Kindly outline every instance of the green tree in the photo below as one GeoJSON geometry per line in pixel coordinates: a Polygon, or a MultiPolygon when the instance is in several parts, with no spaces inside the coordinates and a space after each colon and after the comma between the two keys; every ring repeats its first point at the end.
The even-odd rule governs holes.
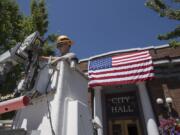
{"type": "MultiPolygon", "coordinates": [[[[170,6],[171,4],[167,2],[166,2],[163,0],[148,0],[148,2],[146,2],[146,6],[155,11],[162,17],[165,17],[169,19],[174,20],[180,21],[180,9],[179,7],[177,8],[170,6]]],[[[162,34],[158,35],[158,39],[161,40],[170,40],[169,44],[173,46],[180,46],[180,41],[178,41],[178,39],[180,36],[180,25],[178,25],[175,29],[171,31],[164,34],[162,34]]],[[[179,0],[171,0],[172,2],[176,2],[174,3],[180,4],[179,2],[180,2],[179,0]]]]}
{"type": "Polygon", "coordinates": [[[45,36],[43,35],[47,32],[48,24],[48,17],[47,10],[45,5],[45,1],[43,0],[31,0],[31,14],[33,22],[34,28],[35,30],[39,31],[40,35],[43,36],[45,36]]]}
{"type": "MultiPolygon", "coordinates": [[[[39,31],[42,37],[43,36],[44,36],[48,28],[48,18],[47,11],[45,7],[45,1],[43,0],[38,1],[34,0],[31,1],[31,14],[30,16],[26,16],[20,13],[19,8],[17,4],[14,0],[0,0],[0,54],[5,51],[13,47],[18,42],[22,42],[26,36],[30,34],[35,31],[39,31]]],[[[22,66],[18,65],[18,66],[13,68],[11,72],[4,76],[3,77],[4,83],[0,82],[0,94],[5,94],[13,92],[13,91],[16,86],[16,81],[20,79],[20,73],[22,70],[22,66]]],[[[53,42],[54,44],[55,38],[48,38],[50,37],[55,37],[55,35],[49,35],[43,47],[43,51],[42,55],[53,55],[54,53],[53,42]]],[[[2,82],[1,78],[0,79],[2,82]]]]}
{"type": "MultiPolygon", "coordinates": [[[[46,34],[48,27],[48,14],[45,2],[45,0],[31,0],[31,14],[32,22],[34,23],[32,23],[34,31],[39,31],[40,35],[43,36],[46,34]]],[[[54,33],[53,35],[49,35],[46,40],[46,42],[45,42],[43,47],[43,51],[42,55],[53,55],[54,53],[54,47],[53,42],[54,44],[55,39],[51,40],[52,39],[48,38],[54,36],[54,33]]]]}
{"type": "Polygon", "coordinates": [[[16,41],[21,41],[23,39],[22,24],[23,16],[20,14],[18,6],[16,2],[12,0],[0,0],[0,53],[4,52],[5,50],[9,49],[14,45],[18,42],[16,41]]]}
{"type": "MultiPolygon", "coordinates": [[[[19,8],[17,4],[14,0],[0,0],[0,53],[1,53],[14,46],[17,42],[22,41],[24,37],[23,26],[23,15],[19,12],[19,8]]],[[[3,85],[0,85],[0,92],[1,94],[5,93],[12,92],[12,90],[15,86],[15,80],[19,79],[19,77],[18,75],[14,75],[14,73],[18,73],[20,72],[19,68],[15,67],[11,73],[9,73],[6,77],[2,77],[6,80],[7,83],[3,83],[3,85]]]]}
{"type": "MultiPolygon", "coordinates": [[[[0,54],[14,46],[18,42],[23,40],[24,36],[24,32],[22,31],[23,27],[23,23],[22,25],[23,19],[24,19],[22,14],[19,12],[19,8],[17,4],[14,0],[0,0],[0,54]]],[[[14,87],[15,89],[16,82],[19,78],[19,75],[20,69],[17,65],[12,71],[5,76],[3,76],[3,79],[6,81],[3,83],[0,82],[0,95],[2,95],[13,92],[14,87]]],[[[4,118],[8,117],[10,115],[9,113],[2,118],[4,118]]]]}
{"type": "MultiPolygon", "coordinates": [[[[31,0],[31,14],[30,16],[26,16],[20,13],[19,8],[17,4],[14,0],[0,0],[0,54],[5,51],[13,47],[18,42],[22,42],[26,36],[27,36],[35,31],[39,31],[40,35],[43,36],[44,36],[47,31],[48,27],[48,17],[47,10],[45,6],[45,2],[44,0],[40,0],[36,1],[37,0],[31,0]]],[[[45,54],[49,54],[52,55],[53,53],[53,47],[48,45],[49,40],[46,40],[46,42],[43,49],[45,52],[45,54]]]]}
{"type": "MultiPolygon", "coordinates": [[[[0,0],[0,54],[13,47],[18,42],[22,42],[26,36],[27,36],[35,31],[39,31],[39,32],[41,36],[45,36],[46,31],[47,33],[48,25],[48,16],[45,1],[43,0],[31,0],[31,15],[29,16],[23,15],[20,11],[17,3],[13,0],[0,0]]],[[[5,76],[3,76],[3,84],[1,81],[1,75],[0,78],[0,95],[5,95],[9,93],[12,93],[16,86],[17,86],[17,82],[21,77],[22,65],[17,65],[17,66],[13,68],[11,72],[10,72],[5,76]]],[[[49,35],[43,47],[43,54],[41,55],[53,55],[54,53],[53,49],[53,44],[55,40],[55,35],[49,35]]],[[[9,118],[12,114],[13,113],[8,113],[4,115],[3,114],[3,119],[9,118]]]]}

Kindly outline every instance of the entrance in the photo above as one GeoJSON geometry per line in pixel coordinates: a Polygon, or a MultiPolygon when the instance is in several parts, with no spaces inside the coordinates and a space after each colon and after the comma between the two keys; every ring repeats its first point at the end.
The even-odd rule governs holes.
{"type": "Polygon", "coordinates": [[[141,121],[140,121],[141,119],[139,107],[137,93],[134,91],[130,91],[132,92],[115,93],[117,94],[112,93],[108,94],[105,95],[105,106],[106,112],[107,128],[106,133],[107,131],[107,135],[142,135],[142,129],[140,125],[141,121]]]}
{"type": "Polygon", "coordinates": [[[107,135],[141,135],[140,129],[139,122],[136,118],[135,120],[133,119],[119,120],[115,119],[117,120],[109,120],[109,134],[107,135]]]}

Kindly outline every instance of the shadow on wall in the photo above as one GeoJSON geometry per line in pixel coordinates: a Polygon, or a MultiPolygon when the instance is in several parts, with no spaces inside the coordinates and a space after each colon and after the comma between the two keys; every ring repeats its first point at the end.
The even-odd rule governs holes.
{"type": "MultiPolygon", "coordinates": [[[[21,110],[23,111],[18,111],[18,112],[14,120],[15,121],[14,124],[15,128],[23,128],[27,130],[37,130],[40,126],[41,124],[45,122],[47,125],[48,121],[50,125],[49,116],[48,106],[51,110],[51,105],[47,103],[47,100],[44,96],[42,99],[38,99],[41,101],[39,101],[33,105],[27,107],[23,109],[21,110]]],[[[54,97],[54,95],[48,98],[48,102],[51,102],[54,97]]]]}

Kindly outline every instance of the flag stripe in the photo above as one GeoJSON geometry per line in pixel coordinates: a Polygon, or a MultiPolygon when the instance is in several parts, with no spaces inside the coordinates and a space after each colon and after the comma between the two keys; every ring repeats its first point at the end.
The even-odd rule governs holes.
{"type": "Polygon", "coordinates": [[[135,57],[126,58],[118,59],[114,59],[116,60],[112,59],[114,63],[116,62],[120,62],[132,60],[142,58],[149,57],[151,55],[149,54],[145,54],[143,55],[139,55],[135,57]]]}
{"type": "Polygon", "coordinates": [[[117,65],[132,64],[130,63],[141,62],[147,60],[151,60],[152,59],[151,56],[148,57],[140,59],[132,60],[127,61],[118,63],[113,63],[112,61],[112,64],[116,66],[117,65]]]}
{"type": "Polygon", "coordinates": [[[113,70],[108,70],[104,71],[106,70],[101,70],[101,73],[100,71],[96,72],[89,72],[89,76],[93,75],[106,74],[117,72],[126,72],[132,70],[144,69],[147,68],[152,67],[153,64],[149,64],[149,65],[134,67],[133,67],[121,69],[118,70],[118,68],[114,68],[113,70]]]}
{"type": "Polygon", "coordinates": [[[93,74],[89,76],[89,78],[94,77],[98,78],[101,77],[112,76],[125,75],[137,73],[146,72],[153,70],[153,68],[151,65],[150,67],[143,69],[145,68],[137,69],[139,70],[134,69],[136,70],[131,70],[124,72],[116,72],[110,73],[100,74],[96,75],[98,74],[93,74]]]}
{"type": "Polygon", "coordinates": [[[145,75],[150,73],[154,73],[154,70],[151,70],[149,71],[138,73],[125,74],[119,75],[109,76],[95,77],[90,77],[91,80],[102,80],[106,79],[117,78],[128,77],[132,76],[145,75]]]}
{"type": "Polygon", "coordinates": [[[144,62],[148,62],[152,60],[148,59],[146,60],[141,60],[130,63],[123,64],[119,63],[120,64],[114,64],[116,65],[112,64],[113,68],[114,67],[126,66],[130,65],[139,64],[144,62]]]}
{"type": "Polygon", "coordinates": [[[94,83],[89,84],[89,87],[102,86],[118,85],[123,84],[132,84],[142,81],[150,80],[156,77],[153,76],[151,77],[144,78],[132,80],[122,81],[116,81],[108,82],[94,83]]]}
{"type": "Polygon", "coordinates": [[[110,82],[124,81],[136,80],[137,79],[142,79],[150,77],[153,77],[154,75],[154,73],[152,73],[143,75],[132,76],[120,78],[114,78],[102,80],[93,80],[88,84],[98,83],[108,82],[106,83],[110,82]]]}
{"type": "Polygon", "coordinates": [[[150,52],[146,51],[141,51],[143,52],[138,52],[126,54],[113,56],[112,59],[114,60],[124,58],[128,58],[140,55],[144,54],[148,54],[150,52]]]}

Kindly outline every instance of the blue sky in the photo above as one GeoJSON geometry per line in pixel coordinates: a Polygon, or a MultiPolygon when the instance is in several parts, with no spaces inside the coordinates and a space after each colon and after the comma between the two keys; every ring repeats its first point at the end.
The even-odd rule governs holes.
{"type": "MultiPolygon", "coordinates": [[[[141,0],[46,0],[49,16],[49,24],[48,33],[64,34],[69,36],[75,43],[72,48],[72,51],[75,52],[80,59],[89,57],[95,55],[115,50],[126,49],[131,48],[161,45],[167,43],[167,41],[160,41],[156,39],[158,34],[167,32],[173,29],[178,23],[178,22],[164,18],[159,18],[158,14],[143,5],[147,1],[141,0]]],[[[17,0],[23,13],[29,14],[29,0],[17,0]]]]}

